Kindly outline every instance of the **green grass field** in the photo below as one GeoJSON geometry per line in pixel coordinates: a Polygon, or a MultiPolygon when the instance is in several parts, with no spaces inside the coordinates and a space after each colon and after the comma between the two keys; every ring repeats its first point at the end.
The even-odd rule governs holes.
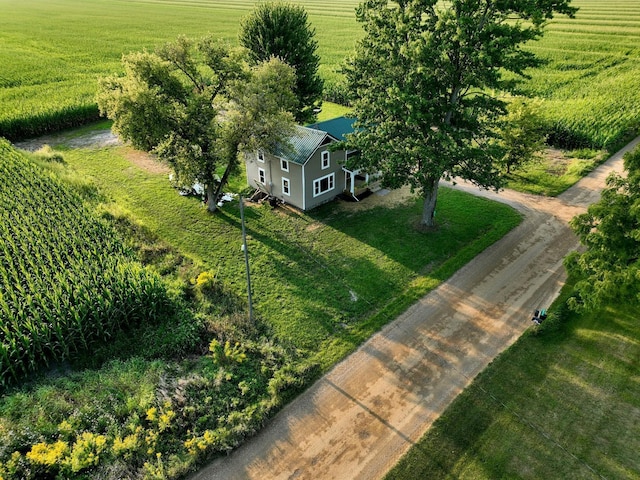
{"type": "Polygon", "coordinates": [[[579,315],[568,312],[559,328],[536,332],[533,328],[482,372],[454,402],[427,433],[387,476],[385,480],[442,479],[488,479],[509,478],[532,479],[636,479],[640,468],[640,355],[638,305],[612,305],[595,312],[579,315]]]}
{"type": "MultiPolygon", "coordinates": [[[[0,66],[0,135],[12,139],[22,138],[81,124],[98,117],[94,97],[97,78],[121,71],[120,59],[124,53],[152,48],[181,34],[196,37],[210,33],[236,44],[240,19],[250,11],[255,2],[248,0],[233,2],[218,0],[136,0],[122,1],[100,0],[23,0],[0,0],[0,11],[11,13],[0,17],[0,66]]],[[[581,8],[575,20],[559,18],[551,22],[543,39],[527,47],[549,61],[548,65],[531,72],[532,79],[523,86],[523,93],[542,97],[552,141],[557,145],[570,148],[588,146],[613,150],[637,131],[640,123],[640,7],[635,0],[618,0],[604,3],[597,0],[574,0],[574,4],[581,8]]],[[[352,50],[361,33],[354,15],[357,0],[293,0],[305,6],[316,32],[321,60],[320,74],[331,83],[337,78],[341,62],[352,50]]]]}
{"type": "MultiPolygon", "coordinates": [[[[325,368],[351,350],[415,299],[447,277],[477,253],[500,237],[517,222],[518,216],[505,207],[444,189],[440,201],[439,216],[447,220],[440,229],[429,236],[413,231],[412,222],[420,216],[421,204],[419,200],[397,206],[353,213],[342,212],[339,204],[330,204],[308,213],[252,207],[246,213],[255,307],[258,314],[271,324],[280,338],[293,342],[298,348],[313,351],[325,368]],[[371,315],[382,310],[382,314],[370,325],[371,315]],[[352,300],[351,291],[358,299],[352,300]]],[[[243,257],[240,252],[239,211],[236,203],[227,205],[217,216],[206,215],[199,200],[180,197],[169,185],[166,174],[151,173],[134,165],[125,157],[130,152],[125,146],[117,149],[71,150],[64,154],[70,168],[92,179],[101,191],[166,241],[216,275],[237,296],[244,298],[246,293],[243,257]]]]}
{"type": "MultiPolygon", "coordinates": [[[[124,478],[131,472],[154,472],[154,478],[174,478],[193,468],[209,456],[235,447],[296,393],[358,346],[372,334],[521,221],[520,216],[509,207],[443,188],[438,213],[440,228],[425,234],[415,228],[422,210],[419,198],[356,212],[336,201],[307,214],[283,208],[271,209],[268,204],[249,206],[245,211],[256,321],[247,322],[245,275],[238,204],[228,203],[216,215],[208,215],[199,199],[182,197],[171,187],[166,172],[128,147],[69,149],[63,143],[57,151],[65,157],[50,168],[91,193],[86,202],[114,224],[143,263],[162,274],[170,294],[186,304],[194,316],[178,322],[165,319],[154,325],[143,325],[123,335],[114,334],[107,343],[93,342],[91,348],[73,357],[69,365],[60,365],[6,391],[0,401],[0,477],[33,479],[85,474],[105,478],[124,478]],[[216,361],[206,348],[212,338],[232,341],[216,361]],[[234,360],[234,348],[247,359],[234,360]]],[[[88,129],[66,135],[65,143],[87,133],[88,129]]],[[[233,183],[244,187],[241,178],[233,183]]]]}
{"type": "MultiPolygon", "coordinates": [[[[22,138],[81,124],[97,118],[98,114],[94,99],[98,78],[121,71],[120,61],[123,54],[144,49],[151,49],[180,35],[196,37],[212,34],[236,45],[240,19],[251,11],[256,1],[189,1],[137,0],[123,1],[101,0],[27,0],[22,2],[0,0],[0,11],[11,13],[0,16],[0,66],[0,137],[22,138]]],[[[303,2],[316,29],[322,63],[321,74],[330,78],[344,57],[353,47],[357,33],[354,14],[355,1],[303,2]]]]}

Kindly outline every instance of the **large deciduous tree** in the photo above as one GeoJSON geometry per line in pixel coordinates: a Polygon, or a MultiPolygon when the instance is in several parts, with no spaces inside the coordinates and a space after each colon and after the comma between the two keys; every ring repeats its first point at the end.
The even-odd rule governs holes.
{"type": "Polygon", "coordinates": [[[483,187],[499,187],[501,179],[496,163],[505,153],[499,142],[499,120],[505,112],[505,105],[497,92],[512,91],[514,84],[503,77],[503,71],[523,75],[525,69],[539,64],[533,54],[520,48],[523,44],[542,35],[545,22],[557,13],[573,16],[575,9],[569,6],[570,0],[453,0],[445,2],[438,0],[364,0],[357,9],[357,19],[363,25],[365,34],[345,68],[348,85],[355,98],[356,130],[348,142],[363,153],[349,166],[382,173],[383,183],[392,188],[409,185],[424,198],[422,225],[433,226],[439,179],[460,177],[483,187]]]}
{"type": "Polygon", "coordinates": [[[261,62],[275,56],[283,60],[296,70],[295,92],[298,102],[295,114],[296,121],[303,123],[311,121],[315,117],[314,108],[320,105],[323,88],[323,82],[318,73],[320,59],[316,52],[318,44],[315,38],[315,29],[310,25],[305,7],[284,3],[277,2],[259,4],[253,12],[242,20],[239,38],[241,45],[248,49],[250,58],[255,62],[261,62]]]}
{"type": "Polygon", "coordinates": [[[576,284],[577,295],[570,300],[570,306],[578,310],[582,308],[592,309],[607,301],[625,301],[640,302],[640,147],[624,156],[624,164],[627,174],[626,178],[617,174],[612,174],[607,180],[607,188],[602,192],[600,201],[590,206],[587,213],[576,216],[570,223],[586,249],[583,253],[574,252],[566,258],[565,264],[569,272],[576,275],[579,280],[576,284]]]}
{"type": "Polygon", "coordinates": [[[196,42],[180,36],[175,42],[166,44],[154,53],[144,52],[123,56],[124,75],[101,79],[97,99],[100,111],[114,121],[113,130],[123,139],[131,142],[135,147],[154,152],[172,167],[180,184],[191,185],[197,181],[205,185],[208,211],[215,211],[224,186],[239,164],[238,156],[241,151],[256,149],[270,150],[276,142],[285,144],[294,127],[292,111],[296,105],[293,90],[295,78],[294,70],[279,59],[269,59],[250,69],[241,52],[209,37],[196,42]]]}

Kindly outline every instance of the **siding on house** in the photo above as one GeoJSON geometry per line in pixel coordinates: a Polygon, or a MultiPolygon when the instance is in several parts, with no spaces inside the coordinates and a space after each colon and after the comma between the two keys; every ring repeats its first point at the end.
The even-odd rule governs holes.
{"type": "Polygon", "coordinates": [[[332,200],[344,190],[344,173],[338,159],[343,159],[345,155],[338,151],[329,153],[329,168],[322,169],[322,152],[328,151],[328,144],[318,147],[305,166],[306,187],[305,210],[310,209],[332,200]],[[321,193],[316,193],[315,183],[328,183],[323,180],[332,179],[331,188],[321,193]]]}
{"type": "Polygon", "coordinates": [[[249,185],[253,188],[258,188],[272,196],[299,208],[303,208],[303,196],[302,165],[296,163],[288,160],[288,172],[282,170],[280,158],[268,153],[264,153],[264,162],[258,161],[256,153],[251,153],[246,155],[246,163],[247,178],[249,185]],[[289,194],[287,195],[283,190],[283,178],[287,179],[289,184],[289,194]],[[265,182],[261,183],[259,180],[259,168],[265,171],[265,182]]]}
{"type": "Polygon", "coordinates": [[[298,126],[290,141],[290,148],[282,146],[271,152],[256,152],[245,155],[245,162],[248,182],[251,187],[260,189],[270,195],[303,210],[308,210],[332,200],[345,189],[345,172],[342,168],[346,155],[344,149],[329,153],[329,145],[340,139],[344,139],[344,133],[349,133],[353,120],[341,118],[315,125],[311,128],[298,126]],[[283,160],[287,162],[287,169],[282,168],[283,160]]]}

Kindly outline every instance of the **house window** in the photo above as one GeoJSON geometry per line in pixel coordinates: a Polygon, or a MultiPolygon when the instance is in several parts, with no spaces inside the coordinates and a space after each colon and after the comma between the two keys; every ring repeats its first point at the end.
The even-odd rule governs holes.
{"type": "Polygon", "coordinates": [[[290,184],[289,179],[283,177],[282,180],[282,191],[284,195],[290,196],[290,184]]]}
{"type": "Polygon", "coordinates": [[[330,152],[328,151],[323,151],[321,154],[321,163],[322,169],[326,169],[330,167],[330,152]]]}
{"type": "Polygon", "coordinates": [[[264,152],[260,151],[258,151],[257,154],[257,160],[260,162],[264,163],[265,159],[264,156],[264,152]]]}
{"type": "Polygon", "coordinates": [[[259,180],[259,182],[263,184],[263,185],[266,184],[266,177],[265,170],[261,168],[258,168],[259,180]]]}
{"type": "Polygon", "coordinates": [[[315,197],[334,189],[335,181],[335,174],[333,173],[327,176],[314,180],[314,192],[313,196],[315,197]]]}
{"type": "Polygon", "coordinates": [[[281,167],[282,171],[289,172],[289,163],[287,160],[283,159],[281,159],[281,167]]]}

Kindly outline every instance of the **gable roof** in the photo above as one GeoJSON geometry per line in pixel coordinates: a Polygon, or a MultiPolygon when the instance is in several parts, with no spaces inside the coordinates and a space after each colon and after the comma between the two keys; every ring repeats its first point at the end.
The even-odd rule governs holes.
{"type": "Polygon", "coordinates": [[[322,122],[315,123],[306,127],[296,126],[294,133],[289,139],[291,150],[282,145],[277,146],[272,153],[276,156],[302,165],[307,161],[318,147],[324,144],[327,137],[331,137],[335,140],[345,140],[345,135],[354,131],[353,126],[355,119],[343,116],[322,122]]]}
{"type": "Polygon", "coordinates": [[[333,119],[313,124],[312,128],[326,132],[337,140],[346,140],[345,135],[353,132],[354,130],[353,125],[356,119],[354,118],[349,118],[342,116],[333,119]]]}
{"type": "Polygon", "coordinates": [[[289,139],[292,148],[289,150],[281,145],[277,147],[273,153],[277,156],[294,162],[300,164],[304,164],[318,147],[322,144],[324,140],[327,136],[327,132],[312,128],[296,126],[294,134],[289,139]]]}

